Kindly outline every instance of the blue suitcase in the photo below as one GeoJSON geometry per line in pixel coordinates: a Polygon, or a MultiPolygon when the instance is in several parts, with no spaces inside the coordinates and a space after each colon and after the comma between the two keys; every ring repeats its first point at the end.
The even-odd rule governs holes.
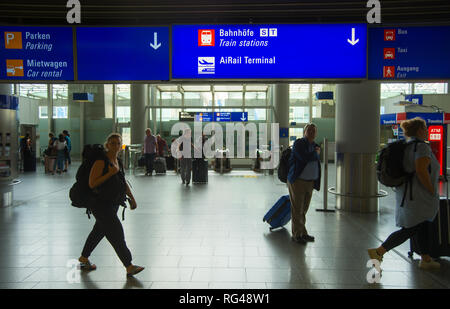
{"type": "Polygon", "coordinates": [[[286,224],[291,220],[291,205],[289,195],[285,195],[280,198],[275,204],[267,213],[263,218],[263,222],[266,222],[270,224],[270,231],[277,228],[282,227],[286,224]]]}

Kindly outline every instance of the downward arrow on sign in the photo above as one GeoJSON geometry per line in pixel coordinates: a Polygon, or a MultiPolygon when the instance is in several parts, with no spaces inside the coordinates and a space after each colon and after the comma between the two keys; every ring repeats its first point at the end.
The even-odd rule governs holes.
{"type": "Polygon", "coordinates": [[[151,47],[156,50],[157,49],[161,46],[161,43],[158,43],[157,40],[157,32],[154,32],[154,41],[153,45],[151,42],[150,45],[151,47]]]}
{"type": "Polygon", "coordinates": [[[352,38],[351,40],[349,39],[346,40],[353,46],[359,42],[359,39],[356,39],[355,41],[355,28],[352,28],[352,38]]]}

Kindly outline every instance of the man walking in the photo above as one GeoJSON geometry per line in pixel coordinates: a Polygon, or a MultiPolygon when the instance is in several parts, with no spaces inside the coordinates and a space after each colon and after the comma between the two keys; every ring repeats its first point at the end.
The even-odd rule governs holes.
{"type": "Polygon", "coordinates": [[[294,143],[289,161],[288,186],[291,203],[292,229],[292,240],[299,243],[304,244],[309,241],[314,241],[314,237],[308,234],[305,224],[306,222],[306,216],[312,196],[313,189],[320,190],[321,169],[319,156],[321,147],[314,142],[317,132],[317,127],[312,123],[306,125],[304,129],[305,134],[303,138],[297,139],[294,143]]]}
{"type": "Polygon", "coordinates": [[[157,154],[158,150],[158,145],[157,140],[155,136],[151,134],[151,129],[147,128],[149,129],[146,129],[146,136],[144,142],[144,154],[146,165],[146,176],[151,175],[152,175],[153,171],[153,163],[157,154]]]}

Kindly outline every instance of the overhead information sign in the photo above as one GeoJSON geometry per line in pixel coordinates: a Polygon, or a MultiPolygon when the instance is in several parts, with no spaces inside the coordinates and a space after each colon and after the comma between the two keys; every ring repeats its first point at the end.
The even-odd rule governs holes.
{"type": "Polygon", "coordinates": [[[5,26],[0,28],[1,37],[0,54],[0,80],[74,80],[73,55],[73,36],[71,27],[37,27],[5,26]]]}
{"type": "Polygon", "coordinates": [[[208,112],[200,112],[195,114],[195,121],[200,122],[213,122],[214,120],[214,114],[216,113],[208,112]]]}
{"type": "Polygon", "coordinates": [[[248,120],[248,112],[198,112],[196,113],[195,114],[195,121],[202,122],[247,122],[248,120]]]}
{"type": "Polygon", "coordinates": [[[169,80],[169,27],[81,27],[76,30],[77,36],[77,58],[78,80],[115,81],[169,80]]]}
{"type": "Polygon", "coordinates": [[[421,79],[446,79],[450,78],[450,39],[450,26],[431,26],[429,27],[403,27],[381,28],[369,28],[369,79],[394,80],[421,79]]]}
{"type": "Polygon", "coordinates": [[[330,79],[366,79],[367,33],[367,24],[352,24],[306,25],[176,25],[172,27],[172,78],[177,79],[330,79]]]}

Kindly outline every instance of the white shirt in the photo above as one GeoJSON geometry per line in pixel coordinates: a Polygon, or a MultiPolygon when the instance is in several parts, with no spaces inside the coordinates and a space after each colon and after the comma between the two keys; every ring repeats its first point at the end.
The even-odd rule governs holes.
{"type": "Polygon", "coordinates": [[[64,150],[64,149],[66,146],[66,142],[67,141],[61,142],[58,140],[56,140],[54,144],[54,148],[55,146],[57,150],[64,150]]]}

